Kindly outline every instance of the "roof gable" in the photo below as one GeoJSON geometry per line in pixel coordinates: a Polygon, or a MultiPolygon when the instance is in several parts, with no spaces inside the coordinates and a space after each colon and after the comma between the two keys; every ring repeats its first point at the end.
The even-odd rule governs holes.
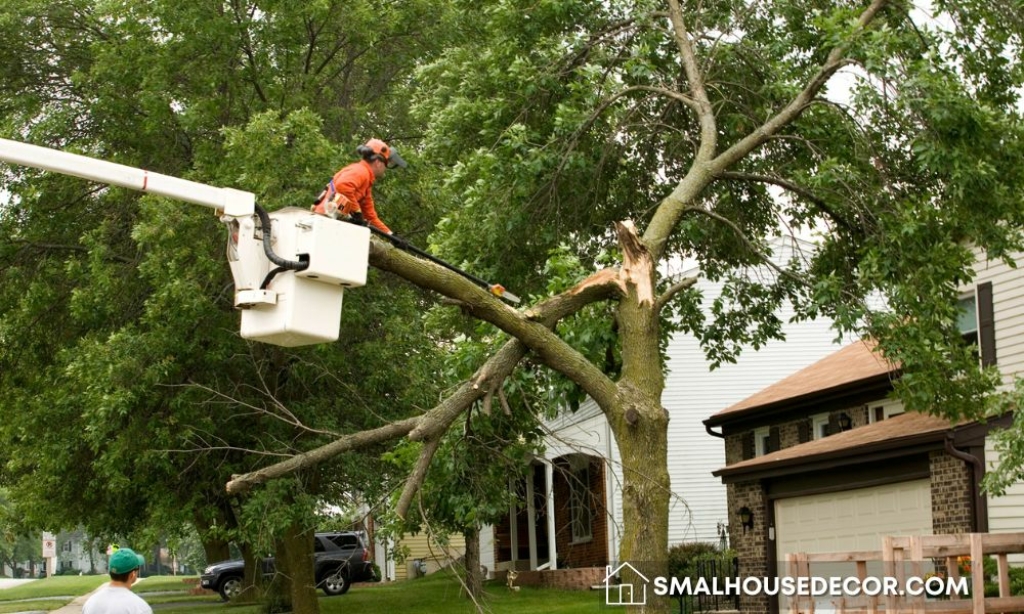
{"type": "Polygon", "coordinates": [[[715,424],[770,406],[794,403],[807,398],[822,395],[863,382],[884,378],[893,378],[898,372],[898,368],[889,363],[875,351],[875,343],[871,341],[857,341],[735,404],[715,414],[707,422],[715,424]]]}

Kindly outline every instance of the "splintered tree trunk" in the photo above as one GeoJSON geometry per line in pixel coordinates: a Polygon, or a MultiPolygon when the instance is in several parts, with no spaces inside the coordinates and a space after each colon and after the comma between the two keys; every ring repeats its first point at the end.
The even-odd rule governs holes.
{"type": "Polygon", "coordinates": [[[463,533],[465,541],[465,555],[464,559],[465,569],[465,589],[468,597],[474,601],[479,599],[482,593],[482,578],[480,560],[480,542],[479,529],[475,527],[465,529],[463,533]]]}
{"type": "MultiPolygon", "coordinates": [[[[629,563],[649,580],[667,575],[668,533],[668,512],[671,487],[667,464],[668,430],[668,414],[661,403],[664,381],[659,343],[659,317],[655,293],[654,266],[650,252],[636,234],[631,223],[619,223],[616,228],[623,253],[622,280],[627,291],[617,313],[622,354],[622,372],[619,380],[616,406],[604,409],[615,435],[621,457],[623,476],[623,536],[618,564],[629,563]]],[[[653,586],[633,575],[630,567],[626,567],[623,582],[634,586],[633,603],[644,604],[629,608],[633,612],[668,611],[668,602],[653,595],[653,586]]]]}

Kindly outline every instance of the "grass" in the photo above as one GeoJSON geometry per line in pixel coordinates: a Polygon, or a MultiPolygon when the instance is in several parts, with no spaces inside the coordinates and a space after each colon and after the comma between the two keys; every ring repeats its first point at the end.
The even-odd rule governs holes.
{"type": "MultiPolygon", "coordinates": [[[[433,614],[469,614],[477,612],[472,603],[461,596],[461,588],[454,576],[441,572],[419,579],[402,582],[354,586],[348,594],[336,597],[320,596],[321,613],[326,614],[350,614],[354,612],[411,612],[433,614]]],[[[503,584],[491,582],[486,585],[482,605],[488,614],[546,614],[550,613],[585,614],[607,611],[601,591],[565,591],[524,587],[520,591],[510,592],[503,584]]],[[[260,614],[259,606],[227,604],[214,595],[190,595],[190,590],[197,584],[187,582],[183,576],[156,576],[146,578],[132,589],[152,605],[160,603],[159,614],[260,614]]],[[[61,576],[29,583],[15,588],[0,590],[0,614],[22,611],[26,609],[53,610],[65,605],[68,600],[56,600],[10,603],[16,599],[56,596],[73,596],[86,594],[107,580],[106,576],[61,576]]]]}
{"type": "Polygon", "coordinates": [[[73,597],[90,592],[110,579],[107,575],[87,575],[85,576],[56,576],[40,579],[9,588],[0,590],[0,603],[8,601],[34,598],[57,597],[73,597]]]}

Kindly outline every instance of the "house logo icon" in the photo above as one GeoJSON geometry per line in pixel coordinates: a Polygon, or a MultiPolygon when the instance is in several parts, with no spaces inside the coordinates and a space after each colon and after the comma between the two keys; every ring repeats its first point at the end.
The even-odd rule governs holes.
{"type": "Polygon", "coordinates": [[[606,596],[605,603],[610,606],[641,606],[646,605],[647,597],[647,585],[651,581],[632,565],[626,561],[613,569],[611,566],[606,566],[606,574],[604,580],[606,596]],[[643,582],[638,586],[631,584],[617,584],[615,578],[619,576],[623,569],[628,567],[643,582]]]}

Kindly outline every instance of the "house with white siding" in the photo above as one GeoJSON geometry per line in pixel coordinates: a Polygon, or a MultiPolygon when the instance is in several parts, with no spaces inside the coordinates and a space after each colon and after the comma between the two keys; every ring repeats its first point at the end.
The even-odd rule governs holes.
{"type": "MultiPolygon", "coordinates": [[[[601,568],[617,560],[623,527],[622,504],[622,473],[618,450],[607,421],[591,400],[574,413],[567,412],[548,422],[544,454],[534,460],[532,478],[519,486],[523,501],[510,515],[508,520],[482,533],[482,551],[487,569],[601,568]]],[[[757,351],[746,349],[736,362],[711,371],[703,351],[694,337],[677,333],[668,344],[669,370],[661,402],[670,413],[668,461],[673,494],[670,511],[669,544],[698,541],[721,543],[729,521],[725,486],[711,474],[726,462],[721,440],[709,436],[702,421],[711,414],[742,399],[799,368],[812,363],[838,349],[829,320],[789,322],[792,311],[790,307],[780,314],[786,339],[773,341],[757,351]]],[[[698,268],[681,272],[680,277],[696,276],[703,295],[705,313],[710,316],[710,305],[720,294],[723,285],[700,277],[698,268]]],[[[782,245],[777,255],[781,262],[793,255],[793,245],[782,245]]],[[[753,269],[751,275],[767,275],[766,271],[753,269]]],[[[801,243],[798,248],[808,250],[811,246],[801,243]]]]}
{"type": "MultiPolygon", "coordinates": [[[[1008,424],[1010,415],[982,423],[967,420],[956,422],[930,415],[904,412],[901,402],[888,398],[895,380],[901,376],[899,366],[886,363],[870,342],[856,341],[746,398],[711,415],[704,424],[725,436],[725,463],[714,472],[727,487],[731,542],[739,554],[740,576],[769,577],[783,573],[778,564],[791,554],[879,550],[883,536],[1024,531],[1024,485],[1014,485],[1005,497],[989,497],[979,487],[985,471],[997,461],[990,430],[1008,424]]],[[[1012,386],[1024,366],[1024,275],[1002,262],[986,261],[979,252],[974,283],[961,289],[959,304],[963,313],[959,326],[965,341],[977,345],[980,364],[998,367],[1004,387],[1012,386]]],[[[780,605],[774,597],[743,595],[741,610],[779,612],[780,605]]]]}

